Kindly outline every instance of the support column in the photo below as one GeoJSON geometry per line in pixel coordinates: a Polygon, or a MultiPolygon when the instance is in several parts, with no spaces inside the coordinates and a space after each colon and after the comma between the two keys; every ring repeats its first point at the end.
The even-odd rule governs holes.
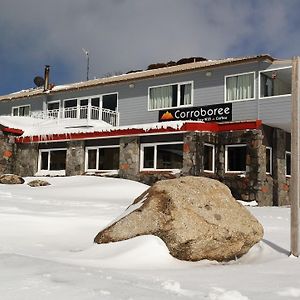
{"type": "Polygon", "coordinates": [[[69,141],[67,144],[66,165],[66,176],[71,176],[80,175],[84,174],[85,170],[85,145],[84,141],[69,141]]]}
{"type": "Polygon", "coordinates": [[[195,176],[199,176],[200,172],[199,155],[199,151],[198,134],[195,132],[188,132],[184,134],[183,141],[184,142],[183,147],[183,163],[182,174],[186,176],[189,175],[195,176]]]}

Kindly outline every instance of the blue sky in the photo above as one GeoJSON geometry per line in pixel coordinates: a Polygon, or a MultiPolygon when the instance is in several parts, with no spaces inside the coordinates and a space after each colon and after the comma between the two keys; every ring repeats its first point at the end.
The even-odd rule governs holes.
{"type": "Polygon", "coordinates": [[[90,58],[90,78],[101,77],[136,69],[144,69],[151,63],[177,60],[183,57],[202,56],[211,59],[267,53],[279,58],[290,58],[295,55],[300,55],[300,26],[299,18],[300,0],[124,0],[1,0],[0,13],[0,95],[28,88],[34,87],[33,78],[37,76],[43,76],[44,65],[49,64],[51,68],[50,81],[56,85],[86,80],[86,57],[81,48],[88,49],[90,58]]]}

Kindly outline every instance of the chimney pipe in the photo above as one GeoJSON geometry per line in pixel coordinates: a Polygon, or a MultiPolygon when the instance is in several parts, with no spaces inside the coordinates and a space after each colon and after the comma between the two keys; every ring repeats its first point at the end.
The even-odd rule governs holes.
{"type": "Polygon", "coordinates": [[[49,79],[50,67],[49,65],[45,65],[44,76],[44,91],[50,90],[49,89],[49,79]]]}

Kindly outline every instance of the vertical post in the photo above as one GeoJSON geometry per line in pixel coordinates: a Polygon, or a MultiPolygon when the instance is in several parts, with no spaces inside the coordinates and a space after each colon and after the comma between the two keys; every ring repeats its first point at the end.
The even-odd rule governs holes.
{"type": "Polygon", "coordinates": [[[300,135],[300,109],[299,74],[299,63],[300,57],[293,57],[292,64],[292,109],[291,136],[291,188],[290,192],[291,204],[291,254],[298,257],[300,248],[299,245],[299,209],[300,187],[299,183],[300,175],[300,164],[299,157],[300,151],[299,147],[300,135]]]}

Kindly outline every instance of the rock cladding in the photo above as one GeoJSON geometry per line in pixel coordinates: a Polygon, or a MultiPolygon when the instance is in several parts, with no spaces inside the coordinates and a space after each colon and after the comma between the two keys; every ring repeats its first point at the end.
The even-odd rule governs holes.
{"type": "Polygon", "coordinates": [[[141,195],[128,207],[123,216],[119,217],[117,221],[100,232],[93,240],[97,243],[106,243],[124,240],[138,236],[151,234],[159,237],[166,243],[171,255],[181,260],[196,261],[204,259],[223,261],[228,261],[239,257],[248,252],[251,247],[263,238],[263,227],[250,212],[233,198],[228,187],[218,181],[209,178],[188,176],[175,179],[160,181],[156,183],[141,195]]]}

